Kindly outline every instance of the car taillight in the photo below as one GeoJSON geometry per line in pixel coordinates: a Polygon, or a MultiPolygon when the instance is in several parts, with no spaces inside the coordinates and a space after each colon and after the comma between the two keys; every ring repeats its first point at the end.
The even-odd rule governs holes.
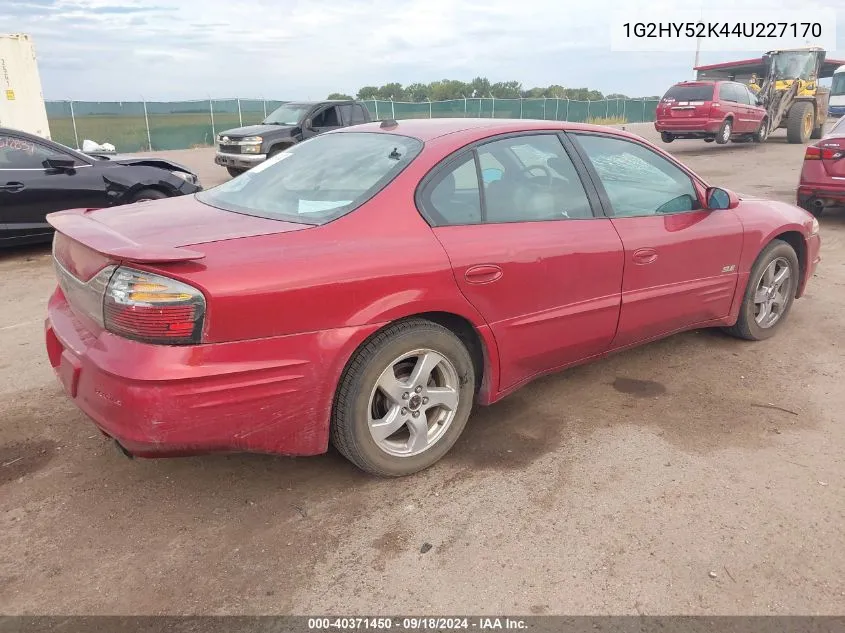
{"type": "Polygon", "coordinates": [[[205,298],[200,291],[188,285],[163,276],[120,266],[111,276],[103,301],[104,326],[108,331],[121,336],[146,343],[179,345],[200,343],[205,307],[205,298]]]}
{"type": "Polygon", "coordinates": [[[836,160],[843,157],[843,152],[827,148],[823,148],[816,146],[807,146],[804,159],[807,160],[836,160]]]}

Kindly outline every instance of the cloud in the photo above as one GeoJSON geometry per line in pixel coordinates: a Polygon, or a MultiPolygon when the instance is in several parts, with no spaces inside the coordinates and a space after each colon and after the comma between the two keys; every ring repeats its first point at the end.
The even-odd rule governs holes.
{"type": "MultiPolygon", "coordinates": [[[[610,25],[614,6],[552,0],[361,0],[153,0],[0,0],[4,31],[31,33],[36,44],[45,96],[56,99],[97,100],[133,100],[143,95],[159,100],[233,96],[284,99],[322,98],[334,91],[353,93],[363,85],[486,76],[492,81],[518,80],[528,87],[553,84],[638,95],[658,94],[673,82],[691,77],[693,54],[621,53],[610,51],[610,25]]],[[[764,11],[795,8],[791,2],[771,0],[709,0],[706,6],[724,11],[727,21],[734,6],[764,11]]],[[[619,6],[649,6],[677,10],[675,0],[616,0],[619,6]]],[[[708,63],[751,55],[747,53],[702,53],[701,63],[708,63]]],[[[840,30],[837,49],[845,50],[845,12],[839,11],[840,30]]]]}

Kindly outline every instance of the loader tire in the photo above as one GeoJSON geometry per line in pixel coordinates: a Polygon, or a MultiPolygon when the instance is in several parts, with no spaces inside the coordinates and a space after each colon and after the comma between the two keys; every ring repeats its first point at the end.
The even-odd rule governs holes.
{"type": "Polygon", "coordinates": [[[814,114],[812,104],[805,102],[796,102],[790,109],[787,118],[787,139],[790,144],[805,144],[809,141],[814,128],[814,114]]]}
{"type": "Polygon", "coordinates": [[[823,118],[814,129],[811,135],[811,139],[820,139],[824,136],[825,128],[825,123],[827,122],[823,118]]]}

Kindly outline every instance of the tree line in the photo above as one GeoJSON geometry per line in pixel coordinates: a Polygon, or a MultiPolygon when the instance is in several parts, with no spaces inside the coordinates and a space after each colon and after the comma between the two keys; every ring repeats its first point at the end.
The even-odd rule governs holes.
{"type": "MultiPolygon", "coordinates": [[[[487,78],[477,77],[469,82],[445,79],[428,83],[414,83],[404,86],[396,81],[380,86],[365,86],[359,89],[355,96],[359,100],[388,100],[410,102],[440,101],[467,98],[553,98],[577,100],[628,99],[626,95],[618,93],[605,95],[599,91],[586,88],[566,88],[561,85],[551,85],[547,87],[535,87],[526,89],[519,81],[508,81],[491,83],[487,78]]],[[[327,99],[353,99],[351,95],[340,93],[331,93],[327,99]]]]}

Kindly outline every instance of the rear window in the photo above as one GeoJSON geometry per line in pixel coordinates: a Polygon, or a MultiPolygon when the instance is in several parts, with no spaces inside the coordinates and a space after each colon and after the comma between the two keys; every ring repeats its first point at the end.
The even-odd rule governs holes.
{"type": "Polygon", "coordinates": [[[197,199],[205,204],[228,211],[292,222],[317,225],[329,222],[350,212],[368,200],[395,178],[421,151],[423,144],[418,139],[387,133],[357,133],[345,132],[317,136],[276,155],[241,175],[221,185],[197,194],[197,199]]]}
{"type": "Polygon", "coordinates": [[[712,101],[714,88],[711,83],[706,85],[676,85],[669,89],[663,98],[678,101],[712,101]]]}

